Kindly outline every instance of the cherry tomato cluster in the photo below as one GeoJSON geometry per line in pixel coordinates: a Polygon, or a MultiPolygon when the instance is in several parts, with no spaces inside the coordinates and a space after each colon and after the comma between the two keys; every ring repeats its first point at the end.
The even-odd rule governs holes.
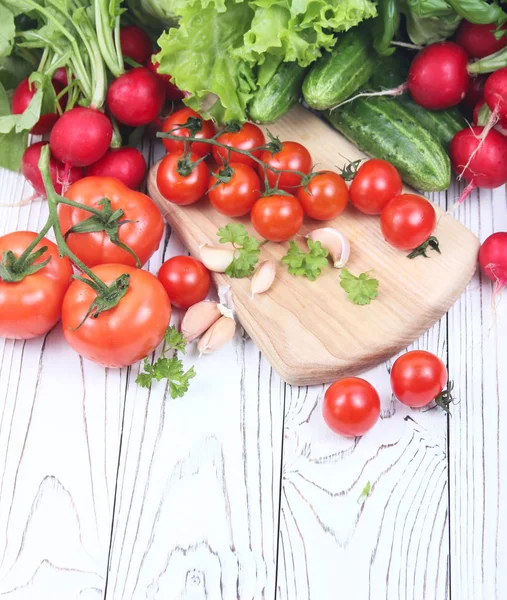
{"type": "Polygon", "coordinates": [[[431,203],[422,197],[412,194],[402,194],[402,180],[396,168],[385,160],[369,159],[355,171],[348,169],[353,179],[349,190],[342,175],[332,171],[314,172],[311,155],[303,145],[292,141],[280,141],[274,138],[267,142],[260,128],[250,122],[218,133],[213,123],[202,119],[191,108],[184,108],[173,113],[163,124],[163,142],[168,153],[161,162],[157,174],[157,183],[160,193],[168,200],[179,205],[193,204],[206,196],[217,211],[230,217],[240,217],[250,214],[252,224],[259,235],[272,242],[287,241],[298,233],[305,217],[321,221],[332,220],[346,209],[349,199],[356,209],[368,215],[381,215],[381,228],[386,241],[396,248],[405,251],[412,251],[428,241],[436,227],[436,215],[431,203]]]}
{"type": "MultiPolygon", "coordinates": [[[[390,376],[391,386],[394,396],[402,403],[409,407],[418,408],[424,407],[434,401],[446,411],[453,400],[450,395],[451,387],[448,383],[447,368],[439,358],[430,352],[418,350],[409,352],[399,357],[393,365],[390,376]]],[[[337,381],[330,386],[326,392],[323,403],[323,415],[326,422],[332,430],[342,435],[351,437],[362,436],[374,426],[380,415],[380,398],[376,389],[368,382],[360,378],[346,378],[337,381]]]]}

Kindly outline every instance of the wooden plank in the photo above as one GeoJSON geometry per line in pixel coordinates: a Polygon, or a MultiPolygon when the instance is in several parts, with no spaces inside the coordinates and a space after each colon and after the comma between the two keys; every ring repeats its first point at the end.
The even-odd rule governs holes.
{"type": "MultiPolygon", "coordinates": [[[[58,326],[44,338],[27,341],[0,340],[0,595],[16,600],[87,598],[101,598],[105,585],[126,373],[104,369],[80,359],[64,342],[61,330],[58,326]]],[[[23,229],[38,230],[46,220],[47,208],[45,202],[36,202],[20,208],[0,207],[0,233],[23,229]]],[[[17,202],[31,194],[31,189],[20,176],[3,171],[0,176],[3,201],[17,202]]]]}
{"type": "MultiPolygon", "coordinates": [[[[505,509],[507,502],[506,484],[507,480],[507,415],[504,406],[507,395],[507,371],[505,367],[507,352],[507,296],[505,292],[496,298],[496,310],[492,309],[492,287],[488,279],[477,275],[449,314],[449,335],[453,342],[449,349],[450,370],[455,383],[455,394],[459,402],[453,409],[454,417],[449,423],[451,562],[451,578],[453,598],[470,598],[500,600],[504,598],[507,584],[507,520],[505,509]]],[[[507,208],[504,189],[492,190],[479,190],[458,212],[460,220],[476,232],[482,242],[494,231],[507,231],[507,208]]]]}
{"type": "MultiPolygon", "coordinates": [[[[321,408],[325,387],[289,388],[284,426],[283,470],[277,600],[335,600],[338,595],[356,600],[382,599],[413,600],[446,600],[449,596],[448,558],[448,517],[446,415],[440,410],[411,410],[392,398],[389,381],[390,361],[362,375],[378,388],[382,401],[381,419],[370,433],[357,440],[342,438],[329,431],[322,419],[321,408]],[[368,481],[371,485],[371,494],[362,501],[358,499],[368,481]]],[[[445,361],[447,357],[447,334],[445,317],[412,347],[433,351],[445,361]]],[[[438,194],[432,199],[445,207],[445,194],[438,194]]]]}

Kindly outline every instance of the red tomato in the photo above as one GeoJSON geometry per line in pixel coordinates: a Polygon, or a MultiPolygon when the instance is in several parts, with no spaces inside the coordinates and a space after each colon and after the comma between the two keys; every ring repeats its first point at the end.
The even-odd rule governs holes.
{"type": "Polygon", "coordinates": [[[277,242],[285,241],[296,235],[302,225],[304,216],[303,208],[300,203],[294,196],[286,195],[273,195],[262,197],[255,203],[251,211],[251,221],[256,231],[264,238],[270,241],[277,242]]]}
{"type": "Polygon", "coordinates": [[[392,199],[383,210],[381,216],[381,229],[385,239],[388,243],[399,250],[408,251],[415,249],[426,241],[432,234],[436,226],[436,213],[430,202],[423,197],[413,194],[402,194],[392,199]]]}
{"type": "Polygon", "coordinates": [[[210,285],[210,275],[203,263],[189,256],[175,256],[166,261],[161,267],[158,273],[158,278],[164,287],[173,305],[181,309],[186,309],[195,304],[205,299],[209,291],[210,285]]]}
{"type": "MultiPolygon", "coordinates": [[[[189,175],[181,175],[178,171],[178,162],[184,158],[184,154],[176,152],[175,153],[167,154],[160,163],[157,173],[157,185],[160,192],[167,200],[179,205],[188,205],[197,201],[205,195],[208,189],[209,175],[209,170],[205,163],[201,162],[195,165],[192,171],[189,175]]],[[[198,156],[192,153],[189,160],[193,163],[199,160],[198,156]]]]}
{"type": "MultiPolygon", "coordinates": [[[[215,126],[211,120],[203,120],[197,112],[190,108],[183,108],[170,115],[165,121],[163,125],[162,131],[166,133],[170,132],[176,136],[203,138],[211,138],[215,133],[215,126]],[[202,124],[201,129],[191,136],[188,128],[179,127],[177,126],[185,124],[190,117],[202,119],[202,124]]],[[[168,152],[184,152],[184,141],[162,138],[163,143],[168,152]]],[[[199,156],[204,156],[211,151],[211,144],[200,142],[195,142],[191,144],[192,152],[199,156]]]]}
{"type": "MultiPolygon", "coordinates": [[[[132,221],[122,224],[118,229],[119,241],[129,246],[136,254],[142,265],[146,263],[159,246],[164,230],[164,222],[159,210],[153,201],[145,194],[132,190],[116,179],[109,177],[90,176],[82,179],[71,185],[65,193],[66,198],[93,208],[103,210],[99,202],[105,198],[109,199],[113,211],[120,209],[124,212],[123,220],[132,221]]],[[[87,233],[71,233],[67,238],[68,247],[89,267],[112,262],[135,266],[135,259],[130,253],[114,244],[108,237],[105,230],[87,233]]],[[[64,234],[77,224],[89,218],[91,214],[81,209],[62,204],[58,208],[59,221],[64,234]]]]}
{"type": "Polygon", "coordinates": [[[65,337],[70,346],[82,356],[107,367],[122,367],[130,365],[149,355],[161,342],[169,324],[171,313],[171,304],[161,283],[149,272],[124,265],[112,264],[95,266],[92,270],[104,283],[109,284],[125,273],[130,275],[130,283],[128,291],[115,307],[101,313],[95,318],[88,318],[80,325],[97,295],[89,285],[77,280],[72,283],[65,296],[62,309],[62,326],[65,337]]]}
{"type": "Polygon", "coordinates": [[[447,368],[439,358],[430,352],[419,350],[408,352],[397,359],[392,368],[390,377],[392,389],[395,396],[404,404],[411,407],[421,407],[425,406],[437,398],[447,385],[448,377],[447,368]]]}
{"type": "MultiPolygon", "coordinates": [[[[265,138],[263,132],[259,127],[252,123],[247,123],[243,124],[239,132],[225,132],[218,137],[217,141],[233,148],[247,151],[251,151],[255,148],[259,148],[265,144],[265,138]]],[[[219,165],[224,164],[227,162],[243,163],[253,168],[257,166],[258,163],[248,156],[235,152],[230,152],[230,159],[228,159],[228,149],[216,146],[212,146],[212,153],[215,160],[219,165]]],[[[258,150],[251,153],[259,159],[263,150],[258,150]]]]}
{"type": "Polygon", "coordinates": [[[311,218],[318,220],[330,220],[341,214],[347,206],[349,194],[347,186],[341,176],[333,172],[328,171],[319,173],[313,177],[307,186],[299,188],[297,196],[303,207],[305,213],[311,218]]]}
{"type": "MultiPolygon", "coordinates": [[[[60,258],[57,246],[48,239],[44,238],[35,248],[36,251],[47,245],[48,249],[34,264],[39,264],[51,257],[50,263],[35,273],[27,276],[19,282],[5,282],[0,278],[0,337],[18,339],[30,339],[47,333],[60,320],[63,298],[70,285],[73,272],[72,265],[68,258],[60,258]]],[[[0,256],[10,249],[18,258],[37,236],[35,232],[19,231],[0,237],[0,256]]]]}
{"type": "MultiPolygon", "coordinates": [[[[249,212],[256,201],[259,199],[261,187],[259,179],[255,171],[250,167],[241,163],[231,163],[229,166],[233,173],[228,182],[222,182],[217,185],[217,179],[211,175],[209,182],[209,187],[208,196],[213,207],[219,212],[228,216],[235,217],[243,216],[249,212]]],[[[224,170],[218,169],[217,173],[224,170]]]]}
{"type": "Polygon", "coordinates": [[[351,184],[349,192],[352,204],[359,210],[365,214],[374,215],[380,214],[389,201],[400,194],[402,190],[402,180],[396,168],[387,161],[379,159],[371,159],[362,164],[358,170],[351,184]]]}
{"type": "MultiPolygon", "coordinates": [[[[309,173],[312,167],[312,162],[311,155],[305,147],[296,142],[287,141],[282,143],[282,147],[281,151],[273,154],[268,150],[264,151],[260,157],[263,162],[272,167],[285,170],[296,170],[305,174],[309,173]]],[[[301,176],[294,173],[276,173],[266,168],[266,175],[270,186],[289,192],[295,193],[297,188],[301,182],[301,176]]],[[[262,180],[264,181],[264,171],[259,165],[259,172],[262,180]]]]}
{"type": "Polygon", "coordinates": [[[328,426],[334,431],[342,435],[351,437],[362,436],[374,426],[380,416],[380,398],[375,388],[369,383],[362,379],[353,377],[339,380],[332,384],[325,393],[323,404],[323,416],[328,426]]]}

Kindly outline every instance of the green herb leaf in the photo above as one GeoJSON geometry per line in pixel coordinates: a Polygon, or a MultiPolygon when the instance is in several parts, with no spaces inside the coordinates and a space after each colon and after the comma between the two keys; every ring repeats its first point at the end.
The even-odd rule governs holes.
{"type": "Polygon", "coordinates": [[[349,298],[354,304],[361,305],[367,305],[378,296],[378,292],[379,280],[370,278],[369,272],[362,273],[358,276],[355,276],[348,271],[345,267],[340,274],[341,281],[340,285],[347,293],[349,298]]]}
{"type": "Polygon", "coordinates": [[[289,273],[295,275],[303,276],[311,281],[315,281],[317,277],[321,274],[322,270],[328,263],[327,257],[328,255],[328,250],[322,247],[321,242],[308,239],[309,253],[303,252],[295,242],[291,241],[289,245],[289,250],[286,255],[282,258],[282,262],[288,266],[289,273]]]}
{"type": "Polygon", "coordinates": [[[170,326],[167,330],[164,336],[164,340],[168,348],[168,349],[175,350],[185,353],[186,351],[186,341],[182,334],[178,332],[175,326],[170,326]]]}
{"type": "Polygon", "coordinates": [[[247,231],[243,225],[239,223],[229,223],[224,227],[220,228],[217,233],[220,243],[231,243],[236,251],[234,259],[225,272],[229,276],[233,278],[243,278],[251,275],[259,259],[260,251],[260,244],[258,240],[248,235],[247,231]]]}
{"type": "Polygon", "coordinates": [[[362,503],[369,496],[371,492],[371,484],[369,480],[364,487],[358,499],[358,503],[362,503]]]}

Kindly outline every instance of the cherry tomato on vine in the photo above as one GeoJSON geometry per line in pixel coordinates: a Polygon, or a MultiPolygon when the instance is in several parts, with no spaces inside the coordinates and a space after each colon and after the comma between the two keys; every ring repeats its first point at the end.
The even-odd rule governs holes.
{"type": "Polygon", "coordinates": [[[207,166],[204,161],[199,162],[199,157],[192,153],[188,158],[192,166],[191,172],[187,175],[183,175],[178,172],[180,166],[186,159],[185,154],[176,152],[167,155],[162,159],[157,172],[157,185],[160,192],[167,200],[179,205],[188,205],[197,201],[205,195],[208,188],[209,176],[209,171],[207,166]]]}
{"type": "MultiPolygon", "coordinates": [[[[296,170],[305,174],[309,173],[312,167],[312,159],[310,154],[306,148],[297,142],[287,141],[283,141],[279,152],[273,153],[269,150],[263,151],[260,158],[263,162],[272,167],[285,170],[296,170]]],[[[294,173],[276,173],[266,168],[266,174],[269,185],[291,193],[297,193],[297,188],[301,182],[301,176],[294,173]]],[[[264,181],[264,172],[263,168],[259,166],[259,171],[262,181],[264,181]]]]}
{"type": "Polygon", "coordinates": [[[231,163],[229,166],[222,169],[218,169],[215,173],[222,173],[222,176],[226,178],[230,177],[229,181],[221,182],[217,184],[217,178],[213,176],[210,177],[208,195],[210,202],[217,211],[228,216],[237,217],[247,214],[260,196],[261,190],[261,184],[256,172],[250,167],[241,163],[231,163]]]}
{"type": "Polygon", "coordinates": [[[267,240],[274,242],[286,241],[292,237],[298,232],[302,225],[304,216],[304,212],[300,202],[294,196],[286,195],[278,195],[274,195],[261,197],[254,205],[251,211],[251,221],[257,233],[267,240]]]}
{"type": "MultiPolygon", "coordinates": [[[[19,281],[13,282],[3,281],[0,275],[0,337],[15,339],[28,339],[47,334],[60,319],[63,299],[65,294],[70,285],[73,272],[72,265],[68,258],[60,258],[57,246],[48,239],[44,238],[35,246],[35,252],[45,246],[49,249],[33,263],[38,265],[51,257],[48,264],[33,274],[27,275],[19,281]]],[[[0,257],[10,250],[18,259],[38,234],[30,231],[19,231],[0,236],[0,257]]]]}
{"type": "Polygon", "coordinates": [[[70,346],[82,356],[107,367],[122,367],[130,365],[149,355],[161,342],[169,324],[171,313],[171,304],[162,284],[149,272],[124,265],[114,264],[96,266],[92,270],[107,286],[124,273],[130,275],[129,290],[116,306],[99,314],[96,318],[85,317],[97,294],[90,286],[77,279],[72,283],[65,296],[62,309],[62,326],[65,337],[70,346]]]}
{"type": "Polygon", "coordinates": [[[323,404],[323,416],[328,426],[334,431],[342,435],[351,437],[362,436],[374,426],[380,416],[380,398],[375,388],[368,382],[359,378],[352,377],[339,380],[332,384],[325,393],[323,404]]]}
{"type": "MultiPolygon", "coordinates": [[[[88,176],[71,185],[65,193],[66,198],[92,208],[104,211],[104,206],[99,203],[105,199],[110,200],[112,212],[120,209],[124,212],[119,221],[129,221],[116,228],[119,241],[132,249],[139,259],[142,265],[146,263],[159,246],[164,230],[164,222],[159,210],[153,201],[146,195],[131,189],[117,179],[110,177],[88,176]]],[[[67,245],[89,268],[99,264],[116,263],[136,266],[135,258],[127,251],[112,242],[105,230],[85,233],[70,233],[67,237],[67,245]]],[[[82,209],[60,204],[58,208],[58,215],[62,231],[65,235],[71,228],[79,225],[93,215],[82,209]]]]}
{"type": "MultiPolygon", "coordinates": [[[[198,113],[190,108],[183,108],[171,114],[164,122],[162,129],[164,133],[170,132],[178,136],[202,138],[211,138],[215,133],[215,127],[212,121],[202,119],[198,113]],[[190,117],[197,119],[201,119],[202,124],[200,129],[191,135],[188,128],[177,126],[185,124],[190,117]]],[[[168,152],[184,152],[184,141],[162,138],[163,143],[168,152]]],[[[191,144],[192,153],[203,157],[211,151],[211,145],[204,142],[195,142],[191,144]]]]}
{"type": "Polygon", "coordinates": [[[319,173],[312,177],[307,186],[298,188],[297,196],[303,207],[305,213],[311,218],[318,220],[330,220],[341,214],[345,209],[347,205],[349,196],[347,185],[341,176],[333,172],[327,171],[319,173]]]}
{"type": "MultiPolygon", "coordinates": [[[[225,132],[218,137],[217,141],[233,148],[247,151],[251,151],[255,148],[262,147],[265,143],[265,138],[261,129],[257,125],[247,122],[241,126],[240,132],[225,132]]],[[[237,152],[231,152],[229,162],[243,163],[253,168],[258,164],[250,157],[237,152]]],[[[228,159],[228,150],[218,146],[212,146],[212,154],[216,162],[220,165],[226,163],[228,159]]],[[[261,156],[263,150],[258,150],[251,153],[258,158],[261,156]]]]}
{"type": "Polygon", "coordinates": [[[448,377],[447,369],[442,360],[430,352],[419,350],[408,352],[397,359],[394,364],[391,371],[391,384],[394,395],[404,404],[411,407],[421,407],[425,406],[437,398],[447,385],[448,377]]]}
{"type": "Polygon", "coordinates": [[[436,226],[436,213],[430,202],[423,197],[413,194],[402,194],[392,199],[381,212],[381,229],[385,239],[388,243],[399,250],[408,251],[415,249],[425,242],[432,234],[436,226]]]}
{"type": "Polygon", "coordinates": [[[210,275],[203,263],[189,256],[175,256],[166,261],[161,267],[158,273],[158,278],[164,287],[172,304],[178,308],[185,309],[205,299],[209,291],[210,285],[210,275]]]}
{"type": "Polygon", "coordinates": [[[379,159],[372,159],[363,163],[359,168],[351,184],[349,192],[351,202],[357,209],[366,214],[373,215],[380,214],[389,201],[402,193],[402,180],[396,168],[387,161],[379,159]]]}

